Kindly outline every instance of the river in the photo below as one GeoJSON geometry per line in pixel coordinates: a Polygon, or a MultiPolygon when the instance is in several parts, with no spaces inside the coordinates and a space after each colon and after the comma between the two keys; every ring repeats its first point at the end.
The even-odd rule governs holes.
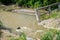
{"type": "Polygon", "coordinates": [[[36,35],[35,32],[36,30],[42,30],[45,31],[47,29],[43,28],[44,27],[38,26],[38,24],[37,24],[36,16],[35,15],[29,15],[24,13],[13,13],[13,12],[5,12],[5,11],[2,11],[0,12],[0,19],[2,22],[4,26],[11,28],[13,30],[13,32],[17,32],[15,31],[17,27],[28,27],[29,29],[31,29],[30,31],[28,30],[26,31],[27,37],[29,35],[29,37],[34,37],[35,38],[35,37],[40,37],[41,34],[43,33],[37,33],[36,35]],[[32,30],[32,31],[31,31],[32,30]],[[30,35],[29,34],[30,34],[30,35]]]}

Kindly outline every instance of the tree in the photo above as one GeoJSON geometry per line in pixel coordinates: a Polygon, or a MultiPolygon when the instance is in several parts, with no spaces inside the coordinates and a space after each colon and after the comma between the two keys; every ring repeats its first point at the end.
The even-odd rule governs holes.
{"type": "Polygon", "coordinates": [[[44,6],[48,5],[48,0],[44,0],[43,3],[44,6]]]}
{"type": "Polygon", "coordinates": [[[12,4],[12,1],[10,0],[0,0],[1,2],[2,3],[6,5],[12,4]]]}
{"type": "Polygon", "coordinates": [[[56,2],[60,2],[60,0],[56,0],[56,2]]]}
{"type": "Polygon", "coordinates": [[[41,6],[40,3],[40,1],[38,1],[34,3],[34,8],[37,8],[41,6]]]}

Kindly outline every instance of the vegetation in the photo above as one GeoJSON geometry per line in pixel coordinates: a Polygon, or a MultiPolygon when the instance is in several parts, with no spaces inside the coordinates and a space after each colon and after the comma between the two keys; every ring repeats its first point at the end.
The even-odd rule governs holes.
{"type": "MultiPolygon", "coordinates": [[[[43,34],[45,35],[42,35],[41,40],[54,40],[55,37],[55,40],[60,40],[60,31],[53,29],[55,30],[50,29],[52,30],[48,30],[48,31],[43,34]],[[57,34],[57,38],[56,36],[57,34]]],[[[26,36],[23,32],[22,35],[21,35],[17,38],[11,37],[11,39],[9,40],[26,40],[26,36]]]]}
{"type": "Polygon", "coordinates": [[[60,40],[60,31],[56,30],[51,30],[47,31],[42,37],[41,40],[54,40],[55,36],[56,34],[57,36],[55,40],[60,40]]]}
{"type": "Polygon", "coordinates": [[[0,20],[0,28],[2,26],[2,22],[0,20]]]}
{"type": "Polygon", "coordinates": [[[44,35],[41,40],[53,40],[53,33],[49,31],[45,34],[44,35]]]}
{"type": "Polygon", "coordinates": [[[54,18],[58,17],[59,19],[60,15],[60,12],[54,11],[49,15],[48,15],[44,13],[40,16],[40,20],[45,20],[50,18],[54,18]]]}
{"type": "Polygon", "coordinates": [[[57,34],[57,36],[56,40],[60,40],[60,30],[57,34]]]}
{"type": "Polygon", "coordinates": [[[2,37],[2,33],[3,33],[0,29],[0,39],[2,37]]]}
{"type": "Polygon", "coordinates": [[[21,7],[27,7],[32,8],[36,8],[47,5],[58,2],[60,2],[60,0],[53,0],[55,1],[51,0],[0,0],[0,3],[7,5],[14,4],[19,5],[21,7]]]}
{"type": "Polygon", "coordinates": [[[9,40],[26,40],[26,36],[23,32],[18,38],[11,37],[11,39],[9,40]]]}
{"type": "MultiPolygon", "coordinates": [[[[0,29],[0,40],[2,36],[2,31],[0,29]]],[[[2,27],[2,22],[0,20],[0,27],[2,27]]]]}
{"type": "MultiPolygon", "coordinates": [[[[0,4],[1,4],[7,5],[16,4],[16,6],[31,8],[37,8],[43,6],[49,5],[53,3],[60,2],[60,0],[53,0],[55,1],[51,0],[0,0],[0,4]]],[[[57,35],[56,40],[60,40],[60,31],[54,30],[50,30],[46,32],[41,38],[41,40],[53,40],[54,36],[57,35]]],[[[48,15],[43,13],[40,17],[41,20],[52,18],[60,17],[60,13],[59,15],[60,12],[56,12],[55,14],[55,10],[54,13],[53,11],[51,15],[48,15]]],[[[11,39],[9,40],[26,40],[26,36],[23,32],[18,38],[11,37],[11,39]]],[[[7,10],[10,11],[16,9],[14,8],[15,6],[11,6],[7,7],[7,6],[2,7],[0,6],[3,10],[7,10]]],[[[2,35],[2,31],[0,29],[0,39],[2,35]]],[[[1,21],[0,22],[0,27],[4,26],[3,25],[1,21]]],[[[53,8],[54,9],[56,6],[53,8]]]]}

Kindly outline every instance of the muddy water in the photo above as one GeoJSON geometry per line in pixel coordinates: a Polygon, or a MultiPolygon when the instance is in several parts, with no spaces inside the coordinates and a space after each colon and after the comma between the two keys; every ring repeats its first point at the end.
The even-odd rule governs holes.
{"type": "Polygon", "coordinates": [[[42,27],[37,25],[37,21],[35,15],[29,15],[22,13],[17,13],[7,12],[1,11],[0,14],[0,19],[2,22],[4,26],[11,28],[14,33],[17,27],[27,27],[31,29],[32,30],[28,30],[27,29],[26,34],[30,36],[31,37],[40,37],[40,35],[38,32],[39,35],[34,35],[35,31],[38,30],[46,30],[42,27]],[[29,34],[30,34],[31,35],[29,35],[29,34]]]}

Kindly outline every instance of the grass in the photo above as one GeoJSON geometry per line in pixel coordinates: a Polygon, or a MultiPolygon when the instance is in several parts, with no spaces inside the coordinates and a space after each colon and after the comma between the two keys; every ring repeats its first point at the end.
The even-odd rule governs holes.
{"type": "Polygon", "coordinates": [[[18,38],[11,37],[10,40],[26,40],[26,36],[23,32],[18,38]]]}
{"type": "Polygon", "coordinates": [[[57,34],[57,36],[56,40],[60,40],[60,30],[57,34]]]}
{"type": "Polygon", "coordinates": [[[56,30],[49,30],[46,32],[45,33],[41,38],[41,40],[60,40],[60,31],[56,30]],[[57,36],[56,37],[56,35],[57,35],[57,36]]]}
{"type": "Polygon", "coordinates": [[[45,33],[41,39],[42,40],[53,40],[53,33],[50,31],[49,31],[45,33]]]}
{"type": "Polygon", "coordinates": [[[40,17],[40,20],[46,20],[50,18],[55,18],[60,17],[60,12],[54,11],[49,15],[43,13],[40,17]]]}

